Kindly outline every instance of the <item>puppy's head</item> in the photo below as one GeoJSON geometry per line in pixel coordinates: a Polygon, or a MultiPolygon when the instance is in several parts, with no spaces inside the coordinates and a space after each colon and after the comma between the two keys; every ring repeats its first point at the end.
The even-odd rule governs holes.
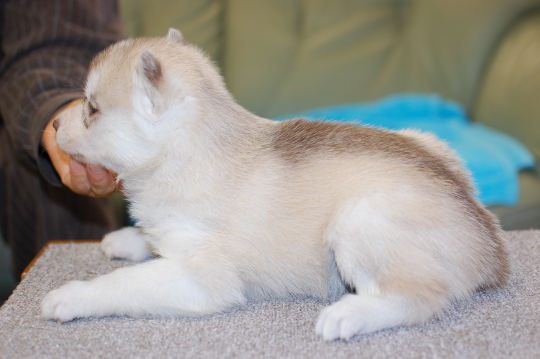
{"type": "Polygon", "coordinates": [[[173,147],[178,148],[197,133],[198,122],[211,101],[208,97],[224,96],[228,94],[221,78],[216,69],[200,50],[186,43],[179,31],[171,29],[165,38],[146,38],[125,40],[115,44],[96,56],[91,65],[85,89],[86,97],[82,103],[82,115],[69,118],[58,118],[57,141],[61,149],[83,162],[101,165],[120,173],[156,162],[173,147]]]}

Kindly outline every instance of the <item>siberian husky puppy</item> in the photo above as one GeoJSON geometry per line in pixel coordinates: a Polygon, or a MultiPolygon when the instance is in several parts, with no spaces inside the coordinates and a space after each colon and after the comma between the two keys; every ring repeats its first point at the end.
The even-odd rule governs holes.
{"type": "Polygon", "coordinates": [[[73,281],[50,293],[42,300],[42,316],[62,322],[84,317],[116,315],[199,316],[218,312],[257,299],[303,297],[308,296],[335,301],[320,313],[315,331],[326,340],[342,339],[391,327],[421,323],[442,312],[450,302],[467,297],[476,289],[504,284],[510,269],[498,220],[475,199],[470,177],[452,150],[432,136],[412,131],[389,131],[354,125],[298,119],[276,122],[258,117],[236,104],[214,65],[197,48],[185,42],[180,32],[171,28],[166,38],[128,39],[110,47],[93,59],[86,86],[86,98],[82,104],[82,120],[57,120],[57,141],[61,149],[83,162],[102,165],[118,173],[138,226],[109,233],[100,245],[107,256],[144,262],[86,281],[73,281]]]}

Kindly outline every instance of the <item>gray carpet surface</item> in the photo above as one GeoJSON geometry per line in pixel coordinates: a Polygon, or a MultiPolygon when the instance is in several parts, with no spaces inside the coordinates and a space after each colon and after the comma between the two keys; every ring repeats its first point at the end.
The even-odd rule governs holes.
{"type": "Polygon", "coordinates": [[[7,302],[0,309],[0,358],[334,358],[540,358],[540,231],[506,232],[513,266],[511,280],[504,287],[477,292],[471,299],[454,304],[441,319],[434,319],[423,325],[396,328],[356,337],[349,341],[324,342],[314,334],[314,326],[318,313],[327,303],[311,300],[255,302],[231,311],[197,319],[189,318],[170,319],[114,317],[81,319],[64,324],[44,320],[40,315],[39,303],[46,293],[72,279],[86,280],[132,263],[120,261],[108,261],[99,250],[99,244],[52,244],[35,264],[7,302]]]}

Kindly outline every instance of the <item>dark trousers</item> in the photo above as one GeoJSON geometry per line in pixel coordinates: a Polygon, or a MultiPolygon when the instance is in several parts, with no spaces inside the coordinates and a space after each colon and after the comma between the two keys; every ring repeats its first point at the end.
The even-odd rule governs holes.
{"type": "Polygon", "coordinates": [[[5,130],[0,123],[0,229],[5,240],[10,244],[15,275],[19,277],[25,268],[44,245],[51,240],[101,239],[103,235],[115,228],[115,221],[109,199],[96,199],[75,194],[67,188],[57,188],[45,181],[36,170],[30,168],[17,158],[5,130]]]}

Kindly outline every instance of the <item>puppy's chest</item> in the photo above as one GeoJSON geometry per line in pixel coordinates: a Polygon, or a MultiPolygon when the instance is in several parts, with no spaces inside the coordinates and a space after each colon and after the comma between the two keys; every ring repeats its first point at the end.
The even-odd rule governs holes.
{"type": "Polygon", "coordinates": [[[241,236],[244,237],[246,229],[254,230],[253,225],[260,229],[262,225],[259,220],[255,221],[250,215],[246,215],[247,211],[239,212],[235,206],[209,206],[187,209],[181,207],[152,209],[152,206],[139,208],[137,212],[138,219],[137,223],[151,238],[154,243],[158,243],[163,240],[168,240],[173,239],[177,241],[181,241],[185,238],[194,239],[200,238],[206,241],[211,241],[218,237],[222,239],[241,236]]]}
{"type": "Polygon", "coordinates": [[[208,225],[203,221],[197,218],[182,216],[154,216],[138,221],[138,225],[148,237],[148,242],[159,255],[180,254],[190,255],[190,253],[208,245],[212,240],[212,232],[208,225]]]}

